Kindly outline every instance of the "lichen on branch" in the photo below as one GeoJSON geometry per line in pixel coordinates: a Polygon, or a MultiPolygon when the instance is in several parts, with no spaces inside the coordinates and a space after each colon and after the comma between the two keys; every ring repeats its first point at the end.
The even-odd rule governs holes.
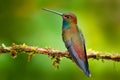
{"type": "MultiPolygon", "coordinates": [[[[57,50],[50,48],[42,48],[31,46],[25,45],[27,44],[18,45],[13,43],[11,46],[5,46],[5,44],[2,44],[0,47],[0,54],[4,54],[6,53],[12,55],[10,56],[14,58],[18,55],[17,54],[21,53],[25,53],[29,55],[28,57],[28,61],[30,61],[33,55],[36,54],[40,54],[49,55],[47,56],[51,57],[51,59],[54,59],[53,64],[54,66],[58,67],[60,66],[56,66],[57,62],[59,65],[60,59],[60,58],[65,57],[72,60],[72,59],[68,52],[66,51],[57,50]]],[[[101,59],[117,61],[117,62],[120,61],[120,54],[115,53],[111,53],[101,52],[91,50],[87,50],[87,56],[89,60],[90,58],[97,59],[101,59]]]]}

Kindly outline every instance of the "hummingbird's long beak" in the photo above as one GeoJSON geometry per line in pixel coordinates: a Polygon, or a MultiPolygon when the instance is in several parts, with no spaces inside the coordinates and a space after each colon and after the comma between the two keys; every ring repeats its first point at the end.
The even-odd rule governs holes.
{"type": "Polygon", "coordinates": [[[51,12],[57,14],[61,16],[64,14],[56,11],[54,11],[49,9],[43,8],[42,7],[43,10],[51,12]]]}

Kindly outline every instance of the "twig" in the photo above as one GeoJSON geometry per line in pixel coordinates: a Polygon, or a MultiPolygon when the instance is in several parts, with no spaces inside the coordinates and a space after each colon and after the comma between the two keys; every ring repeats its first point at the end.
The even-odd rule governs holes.
{"type": "MultiPolygon", "coordinates": [[[[13,44],[10,46],[8,46],[8,47],[3,44],[2,45],[1,47],[0,45],[0,54],[10,53],[12,57],[17,57],[15,56],[19,53],[25,53],[29,54],[29,59],[31,59],[34,54],[43,54],[53,57],[51,58],[55,58],[59,60],[56,60],[56,63],[59,63],[60,60],[58,58],[63,57],[65,57],[69,59],[72,59],[68,52],[66,51],[62,51],[49,48],[40,48],[32,46],[28,46],[24,44],[23,45],[19,45],[13,44]]],[[[92,50],[88,50],[87,53],[87,55],[88,59],[92,58],[96,59],[100,59],[111,60],[119,62],[120,60],[120,54],[114,53],[110,53],[100,52],[96,52],[92,50]]]]}

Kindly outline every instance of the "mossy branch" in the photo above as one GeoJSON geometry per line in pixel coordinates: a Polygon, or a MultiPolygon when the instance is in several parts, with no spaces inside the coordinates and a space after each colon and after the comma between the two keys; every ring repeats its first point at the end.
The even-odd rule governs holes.
{"type": "MultiPolygon", "coordinates": [[[[72,59],[68,52],[67,51],[63,51],[57,50],[50,48],[42,48],[31,46],[30,46],[23,44],[21,45],[13,44],[10,46],[5,46],[3,43],[0,47],[0,54],[5,54],[6,53],[10,54],[13,58],[17,56],[18,53],[26,53],[30,56],[28,56],[29,60],[31,59],[34,54],[42,54],[47,55],[51,57],[53,60],[55,57],[55,62],[54,60],[53,64],[58,63],[59,63],[61,57],[65,57],[72,60],[72,59]]],[[[109,60],[118,61],[116,62],[120,61],[120,54],[114,53],[99,52],[93,51],[94,50],[89,50],[88,49],[87,54],[88,59],[93,58],[94,59],[98,59],[96,60],[101,59],[109,60]]]]}

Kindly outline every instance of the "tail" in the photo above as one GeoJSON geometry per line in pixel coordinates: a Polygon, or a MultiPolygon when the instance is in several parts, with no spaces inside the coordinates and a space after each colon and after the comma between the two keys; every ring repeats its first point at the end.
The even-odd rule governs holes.
{"type": "Polygon", "coordinates": [[[78,60],[76,61],[78,62],[75,61],[78,66],[79,68],[80,66],[80,70],[81,68],[83,72],[89,77],[91,77],[90,70],[89,72],[88,64],[82,60],[80,59],[78,60]]]}

